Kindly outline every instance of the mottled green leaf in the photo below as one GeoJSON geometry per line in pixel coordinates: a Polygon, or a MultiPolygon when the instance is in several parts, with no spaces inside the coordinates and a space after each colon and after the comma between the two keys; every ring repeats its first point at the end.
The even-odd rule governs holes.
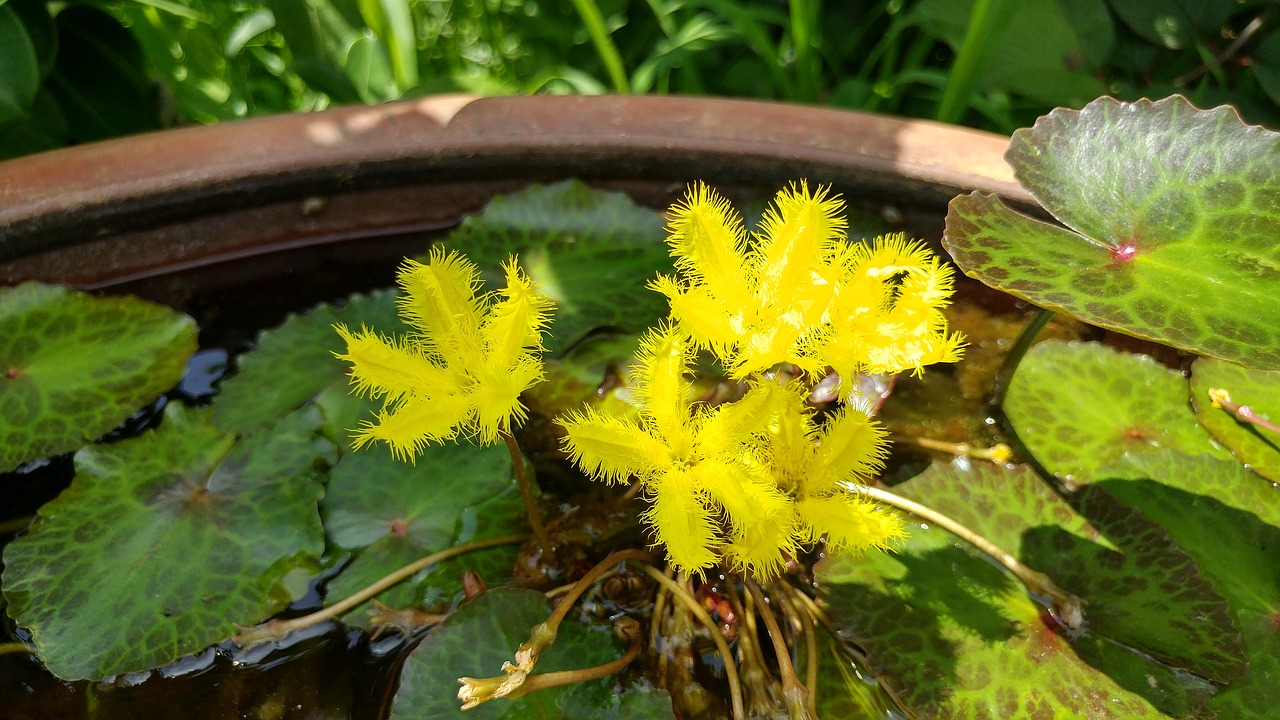
{"type": "Polygon", "coordinates": [[[0,292],[0,424],[0,470],[9,470],[22,462],[74,450],[119,425],[140,407],[174,386],[182,376],[187,361],[196,348],[196,325],[189,317],[155,304],[130,297],[98,298],[63,287],[26,283],[0,292]]]}
{"type": "Polygon", "coordinates": [[[1250,670],[1244,682],[1220,691],[1211,698],[1208,706],[1223,718],[1257,718],[1270,716],[1280,703],[1280,636],[1277,632],[1277,620],[1280,616],[1280,578],[1276,561],[1280,548],[1280,489],[1240,467],[1238,463],[1202,456],[1189,457],[1170,451],[1132,456],[1099,471],[1098,485],[1116,497],[1140,509],[1144,515],[1164,525],[1181,546],[1198,559],[1205,574],[1228,600],[1242,636],[1250,670]]]}
{"type": "Polygon", "coordinates": [[[964,551],[956,537],[932,526],[912,525],[908,539],[894,552],[870,551],[860,558],[840,554],[826,558],[815,569],[830,617],[842,634],[864,649],[874,672],[918,718],[1089,718],[1097,720],[1165,717],[1142,697],[1127,690],[1083,660],[1042,607],[1030,600],[1020,586],[984,559],[964,551]]]}
{"type": "Polygon", "coordinates": [[[1193,365],[1191,381],[1192,400],[1201,424],[1219,441],[1256,472],[1275,481],[1280,481],[1280,434],[1252,424],[1239,421],[1226,409],[1213,407],[1208,395],[1210,389],[1223,389],[1229,393],[1232,401],[1248,407],[1265,419],[1280,424],[1280,371],[1267,371],[1255,370],[1212,358],[1198,358],[1193,365]]]}
{"type": "Polygon", "coordinates": [[[1280,367],[1280,216],[1280,134],[1245,125],[1230,107],[1200,111],[1178,96],[1155,102],[1122,103],[1104,97],[1079,110],[1056,110],[1015,135],[1006,156],[1021,183],[1066,229],[1014,212],[993,197],[977,193],[952,200],[943,244],[966,273],[989,285],[1048,308],[1061,310],[1090,323],[1201,353],[1265,368],[1280,367]]]}
{"type": "MultiPolygon", "coordinates": [[[[355,558],[326,588],[331,600],[345,597],[397,569],[431,553],[474,540],[528,531],[522,503],[513,478],[510,456],[505,446],[497,445],[486,448],[453,443],[428,448],[413,465],[395,460],[383,447],[346,454],[332,470],[323,506],[326,530],[333,546],[358,553],[355,558]]],[[[465,555],[419,574],[416,582],[404,583],[378,597],[380,601],[394,607],[411,607],[427,601],[444,611],[461,588],[461,569],[475,569],[490,583],[508,577],[519,546],[515,544],[465,555]]],[[[367,624],[367,613],[359,608],[347,616],[347,621],[359,625],[367,624]]]]}
{"type": "Polygon", "coordinates": [[[636,205],[623,194],[592,189],[579,181],[572,180],[550,185],[539,185],[494,199],[479,215],[468,218],[447,241],[483,269],[488,287],[501,287],[500,265],[511,253],[519,254],[520,264],[557,304],[546,345],[551,353],[560,353],[595,328],[609,326],[637,333],[667,314],[665,297],[646,289],[646,283],[659,272],[672,270],[660,214],[636,205]]]}
{"type": "MultiPolygon", "coordinates": [[[[390,716],[393,720],[432,720],[440,718],[465,718],[473,720],[492,720],[496,718],[563,718],[567,720],[648,720],[674,717],[668,693],[647,686],[610,677],[534,692],[514,702],[500,697],[463,713],[456,697],[459,676],[482,678],[501,674],[502,662],[510,662],[518,646],[529,638],[531,627],[546,620],[552,609],[541,593],[518,589],[493,589],[465,604],[430,632],[405,662],[390,716]]],[[[555,644],[541,657],[534,671],[540,673],[586,668],[612,661],[622,654],[622,650],[608,632],[570,620],[561,624],[555,644]]]]}
{"type": "Polygon", "coordinates": [[[1171,448],[1193,455],[1204,453],[1227,457],[1198,423],[1188,403],[1188,385],[1181,375],[1148,357],[1119,352],[1097,343],[1046,341],[1034,346],[1025,356],[1009,386],[1003,410],[1021,439],[1040,463],[1051,472],[1078,482],[1088,482],[1096,469],[1129,453],[1171,448]]]}
{"type": "MultiPolygon", "coordinates": [[[[220,427],[233,432],[247,432],[276,421],[331,388],[345,396],[347,388],[346,365],[332,355],[345,350],[341,337],[332,329],[335,323],[344,323],[355,330],[364,324],[383,333],[401,332],[404,328],[396,313],[393,290],[384,290],[365,296],[355,295],[342,307],[323,304],[304,314],[290,316],[279,327],[261,332],[254,349],[237,357],[235,374],[222,382],[218,401],[214,404],[215,418],[220,427]]],[[[338,434],[343,435],[368,413],[359,413],[340,420],[338,434]]],[[[347,409],[352,411],[365,407],[357,397],[347,409]]]]}
{"type": "Polygon", "coordinates": [[[30,630],[41,659],[53,673],[64,679],[98,679],[157,667],[231,637],[240,626],[251,626],[287,606],[293,598],[282,582],[292,569],[312,562],[324,547],[317,503],[323,491],[314,478],[316,463],[331,461],[332,445],[314,436],[320,420],[316,410],[302,411],[239,441],[213,426],[208,411],[189,411],[177,403],[169,405],[160,428],[128,441],[87,447],[76,455],[77,476],[68,489],[41,509],[29,532],[6,546],[3,591],[14,621],[30,630]]]}
{"type": "MultiPolygon", "coordinates": [[[[1078,493],[1074,509],[1025,466],[1012,470],[990,464],[963,466],[937,464],[894,490],[951,517],[989,539],[1031,567],[1048,574],[1063,589],[1085,600],[1088,634],[1108,642],[1135,649],[1162,662],[1220,682],[1239,679],[1246,670],[1238,632],[1231,619],[1226,601],[1203,575],[1195,560],[1172,541],[1164,529],[1098,491],[1078,493]]],[[[1129,689],[1144,695],[1151,689],[1143,682],[1129,689]]],[[[1149,661],[1143,673],[1160,673],[1149,661]]],[[[1105,662],[1107,658],[1086,656],[1088,662],[1105,662]]],[[[1114,652],[1126,657],[1132,654],[1115,647],[1114,652]]]]}

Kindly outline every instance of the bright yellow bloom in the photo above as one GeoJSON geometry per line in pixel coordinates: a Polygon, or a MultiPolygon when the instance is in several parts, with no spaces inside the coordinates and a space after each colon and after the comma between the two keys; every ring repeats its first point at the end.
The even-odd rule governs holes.
{"type": "Polygon", "coordinates": [[[414,332],[391,338],[364,327],[354,332],[341,325],[334,327],[347,343],[347,352],[335,356],[351,363],[350,380],[355,392],[385,401],[375,421],[364,421],[353,439],[357,449],[373,441],[387,442],[396,457],[412,461],[426,445],[454,438],[460,433],[474,436],[483,444],[492,443],[527,413],[518,396],[528,387],[542,379],[542,333],[550,318],[552,303],[518,267],[514,256],[503,266],[507,287],[497,292],[477,296],[480,287],[479,270],[461,255],[435,248],[425,264],[407,259],[396,276],[402,292],[398,302],[400,314],[414,332]]]}
{"type": "Polygon", "coordinates": [[[783,386],[758,380],[740,400],[711,408],[691,402],[687,375],[693,343],[677,328],[668,324],[646,335],[637,359],[638,421],[607,416],[589,408],[559,420],[566,431],[565,448],[572,460],[588,474],[611,483],[637,479],[651,505],[644,518],[678,572],[699,574],[725,556],[735,569],[765,579],[778,575],[802,543],[817,542],[825,533],[833,549],[857,549],[884,545],[902,533],[899,519],[843,492],[841,483],[860,480],[876,470],[884,453],[884,430],[851,407],[835,414],[821,430],[814,428],[812,411],[804,406],[805,390],[798,385],[783,386]]]}
{"type": "MultiPolygon", "coordinates": [[[[845,378],[859,372],[892,373],[958,359],[964,337],[949,332],[941,311],[952,295],[952,271],[918,242],[909,242],[900,234],[876,239],[871,245],[846,243],[842,201],[822,188],[813,191],[803,182],[779,192],[749,246],[739,217],[724,199],[701,183],[691,187],[685,199],[673,208],[668,239],[679,277],[659,277],[651,286],[669,298],[672,317],[699,347],[711,348],[734,378],[744,378],[786,361],[813,375],[831,366],[845,378]]],[[[847,398],[853,384],[844,382],[840,397],[847,398]]]]}

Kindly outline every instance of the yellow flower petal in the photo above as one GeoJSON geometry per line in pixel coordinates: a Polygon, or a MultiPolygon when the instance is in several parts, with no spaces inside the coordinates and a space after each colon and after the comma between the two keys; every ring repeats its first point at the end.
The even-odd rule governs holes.
{"type": "Polygon", "coordinates": [[[837,482],[863,479],[882,469],[884,459],[888,454],[887,433],[880,424],[855,408],[846,405],[828,420],[821,431],[818,448],[814,456],[812,467],[802,476],[801,493],[811,496],[826,494],[834,490],[837,482]]]}
{"type": "Polygon", "coordinates": [[[526,409],[520,400],[520,395],[529,387],[543,378],[543,365],[534,355],[527,353],[516,358],[514,364],[489,364],[472,369],[477,382],[472,386],[471,397],[475,410],[473,424],[467,428],[474,431],[480,444],[487,445],[496,441],[501,433],[510,433],[513,422],[523,421],[526,416],[526,409]]]}
{"type": "Polygon", "coordinates": [[[689,477],[678,467],[646,483],[652,506],[644,513],[644,520],[653,527],[656,541],[666,546],[669,560],[676,571],[682,574],[702,574],[705,568],[714,564],[717,559],[716,550],[721,543],[710,510],[700,500],[689,477]]]}
{"type": "Polygon", "coordinates": [[[665,324],[651,330],[642,338],[636,354],[637,362],[634,370],[635,396],[642,408],[642,416],[651,421],[655,435],[666,441],[677,455],[687,454],[690,440],[688,426],[690,421],[689,404],[690,381],[686,377],[693,344],[675,325],[665,324]]]}
{"type": "Polygon", "coordinates": [[[688,189],[684,199],[672,207],[667,241],[672,247],[671,254],[677,258],[676,265],[686,276],[706,283],[716,289],[738,286],[743,282],[744,264],[743,248],[745,237],[740,216],[724,198],[703,183],[699,182],[688,189]]]}
{"type": "Polygon", "coordinates": [[[359,449],[374,441],[384,442],[389,445],[395,458],[412,462],[425,447],[432,443],[442,443],[456,436],[460,425],[467,420],[473,408],[468,397],[462,394],[426,398],[408,398],[393,410],[380,412],[376,422],[365,421],[354,434],[353,447],[359,449]]]}
{"type": "Polygon", "coordinates": [[[905,536],[904,526],[900,517],[868,501],[843,493],[825,497],[814,497],[802,499],[796,503],[796,509],[809,541],[817,542],[825,533],[828,549],[833,552],[852,551],[857,552],[873,547],[885,548],[905,536]]]}
{"type": "Polygon", "coordinates": [[[480,284],[479,272],[476,266],[457,252],[433,247],[426,265],[407,258],[398,271],[397,280],[403,291],[398,301],[400,315],[422,335],[421,340],[439,351],[450,365],[463,365],[479,359],[480,340],[479,333],[481,302],[474,295],[480,284]]]}
{"type": "Polygon", "coordinates": [[[429,396],[456,391],[461,380],[458,373],[440,367],[408,343],[383,337],[364,327],[353,333],[343,324],[333,326],[346,343],[347,353],[333,353],[338,359],[351,363],[349,374],[354,393],[383,399],[392,405],[411,395],[429,396]]]}
{"type": "Polygon", "coordinates": [[[729,542],[725,548],[725,554],[730,560],[734,569],[740,572],[746,572],[763,582],[780,575],[786,567],[786,557],[795,557],[799,549],[798,536],[802,530],[793,506],[788,503],[782,511],[771,514],[762,521],[740,528],[735,526],[729,542]]]}
{"type": "Polygon", "coordinates": [[[610,483],[622,481],[632,475],[651,476],[671,461],[670,451],[667,445],[627,419],[603,415],[591,407],[583,411],[567,413],[556,421],[566,430],[563,446],[571,461],[587,474],[610,483]]]}
{"type": "Polygon", "coordinates": [[[553,305],[548,297],[537,290],[532,280],[520,270],[513,255],[503,267],[506,278],[506,288],[498,292],[500,299],[485,314],[481,336],[486,355],[486,361],[491,364],[511,366],[530,349],[542,349],[542,331],[548,323],[553,305]]]}
{"type": "Polygon", "coordinates": [[[764,304],[784,307],[791,306],[795,298],[816,281],[826,284],[820,268],[830,255],[836,242],[844,239],[847,222],[842,212],[845,203],[837,196],[828,196],[829,189],[822,186],[811,192],[806,182],[802,180],[799,186],[792,186],[779,192],[763,217],[758,238],[756,274],[759,279],[758,296],[764,304]]]}

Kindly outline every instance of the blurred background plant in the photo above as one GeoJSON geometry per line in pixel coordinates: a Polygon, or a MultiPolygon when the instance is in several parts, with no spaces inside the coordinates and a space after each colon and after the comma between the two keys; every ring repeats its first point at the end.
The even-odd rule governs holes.
{"type": "Polygon", "coordinates": [[[854,3],[811,0],[121,0],[0,0],[0,158],[169,126],[459,91],[484,95],[546,93],[673,93],[787,100],[942,120],[1009,133],[1057,106],[1078,107],[1101,95],[1160,98],[1180,91],[1201,107],[1231,102],[1251,122],[1280,127],[1280,20],[1274,0],[884,0],[854,3]]]}

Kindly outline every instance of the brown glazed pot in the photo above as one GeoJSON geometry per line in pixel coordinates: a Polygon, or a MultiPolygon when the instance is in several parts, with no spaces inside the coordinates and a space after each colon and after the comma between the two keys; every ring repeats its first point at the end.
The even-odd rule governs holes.
{"type": "Polygon", "coordinates": [[[363,244],[447,228],[497,194],[533,182],[575,177],[601,187],[626,190],[639,201],[661,208],[695,178],[723,188],[770,192],[798,177],[833,186],[847,197],[940,213],[952,195],[973,190],[996,193],[1017,204],[1030,204],[1002,157],[1008,138],[936,123],[787,104],[704,98],[599,96],[473,97],[441,96],[370,107],[351,107],[158,132],[45,153],[0,163],[0,285],[34,279],[91,289],[118,287],[174,302],[176,288],[156,288],[155,279],[194,271],[269,277],[309,267],[302,257],[319,252],[342,264],[363,244]]]}

